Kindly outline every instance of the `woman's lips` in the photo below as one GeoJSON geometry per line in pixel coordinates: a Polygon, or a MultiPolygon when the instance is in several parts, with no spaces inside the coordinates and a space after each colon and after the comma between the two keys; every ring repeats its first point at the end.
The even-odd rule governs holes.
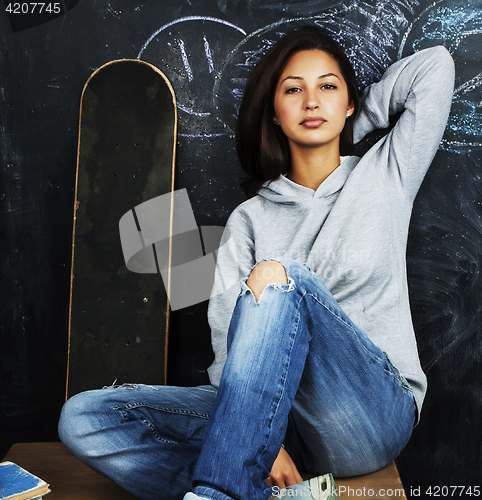
{"type": "Polygon", "coordinates": [[[322,125],[322,124],[327,121],[323,118],[319,116],[309,116],[302,120],[303,121],[299,124],[309,128],[316,128],[322,125]]]}

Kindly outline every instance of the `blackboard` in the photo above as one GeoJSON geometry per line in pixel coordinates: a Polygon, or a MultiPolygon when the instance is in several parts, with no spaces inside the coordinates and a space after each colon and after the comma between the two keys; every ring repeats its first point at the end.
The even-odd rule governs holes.
{"type": "MultiPolygon", "coordinates": [[[[481,345],[482,303],[481,255],[482,243],[481,127],[482,117],[482,2],[471,0],[316,0],[310,1],[190,0],[183,2],[81,0],[77,2],[60,2],[62,11],[49,19],[5,12],[0,12],[0,166],[1,340],[0,441],[4,450],[13,441],[56,440],[56,423],[64,395],[73,200],[80,95],[85,81],[96,68],[116,58],[139,58],[162,69],[172,82],[178,101],[179,127],[176,188],[187,188],[198,225],[223,225],[232,209],[244,199],[239,188],[240,169],[235,154],[233,133],[239,101],[248,73],[263,52],[289,28],[303,24],[321,24],[344,45],[357,70],[361,88],[379,77],[390,63],[424,47],[443,43],[453,55],[457,68],[452,111],[444,138],[414,205],[407,255],[411,304],[422,364],[430,382],[421,422],[397,462],[408,494],[441,485],[476,486],[482,477],[481,436],[482,397],[481,345]]],[[[212,358],[206,319],[206,302],[172,313],[169,377],[172,384],[191,385],[206,382],[206,369],[212,358]]]]}

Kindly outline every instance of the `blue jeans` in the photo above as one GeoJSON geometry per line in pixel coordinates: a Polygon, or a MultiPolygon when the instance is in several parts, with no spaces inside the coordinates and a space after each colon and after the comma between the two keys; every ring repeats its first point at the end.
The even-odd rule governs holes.
{"type": "Polygon", "coordinates": [[[330,472],[339,477],[368,473],[386,465],[398,455],[410,437],[415,418],[415,404],[409,385],[387,358],[343,312],[329,291],[314,273],[297,263],[287,259],[276,259],[285,266],[289,283],[268,285],[257,302],[245,281],[237,300],[228,334],[228,355],[218,390],[210,386],[187,388],[182,387],[131,385],[86,392],[72,397],[64,406],[59,426],[60,438],[72,452],[91,467],[109,477],[141,499],[181,499],[188,490],[215,500],[268,500],[273,494],[265,481],[283,442],[298,469],[318,474],[330,472]]]}

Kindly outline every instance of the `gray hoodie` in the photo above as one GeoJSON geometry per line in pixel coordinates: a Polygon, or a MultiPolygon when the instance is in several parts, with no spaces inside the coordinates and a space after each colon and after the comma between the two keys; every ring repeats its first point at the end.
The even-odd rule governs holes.
{"type": "Polygon", "coordinates": [[[240,288],[239,279],[247,276],[257,261],[284,255],[310,267],[323,281],[347,315],[364,330],[375,345],[382,349],[411,386],[419,413],[425,396],[426,378],[420,364],[410,310],[406,270],[406,245],[413,201],[425,174],[436,152],[444,131],[450,108],[454,81],[454,66],[451,56],[442,46],[423,50],[392,65],[379,82],[365,89],[355,127],[355,143],[374,130],[389,127],[389,116],[402,113],[393,129],[363,156],[342,158],[340,165],[315,191],[295,183],[283,176],[263,185],[256,196],[238,206],[227,221],[223,247],[219,249],[215,281],[208,310],[215,360],[208,371],[211,383],[218,387],[226,356],[226,339],[230,320],[240,288]]]}

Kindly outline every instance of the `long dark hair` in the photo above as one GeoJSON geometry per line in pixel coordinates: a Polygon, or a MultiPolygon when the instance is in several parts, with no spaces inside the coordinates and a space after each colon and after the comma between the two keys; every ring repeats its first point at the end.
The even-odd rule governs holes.
{"type": "Polygon", "coordinates": [[[249,177],[240,185],[248,198],[254,196],[264,182],[275,179],[290,170],[291,158],[288,140],[279,126],[274,125],[274,95],[280,76],[291,57],[297,52],[316,49],[326,52],[336,60],[348,88],[348,98],[355,105],[354,112],[347,120],[340,136],[340,155],[348,155],[353,144],[353,125],[359,103],[357,81],[352,65],[340,45],[319,27],[307,26],[288,33],[269,49],[259,62],[248,79],[239,111],[236,132],[237,153],[242,167],[249,177]]]}

